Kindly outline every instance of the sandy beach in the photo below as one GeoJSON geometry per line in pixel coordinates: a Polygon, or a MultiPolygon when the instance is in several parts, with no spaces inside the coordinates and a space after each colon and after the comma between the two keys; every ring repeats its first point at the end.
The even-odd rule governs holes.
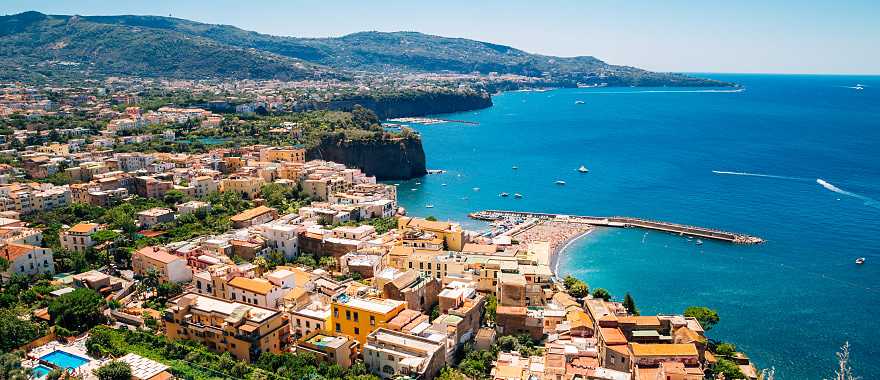
{"type": "Polygon", "coordinates": [[[510,236],[520,244],[526,246],[530,243],[535,242],[549,242],[550,246],[550,266],[555,275],[558,269],[558,256],[569,244],[575,240],[588,234],[595,229],[593,226],[583,223],[567,221],[553,220],[547,220],[538,222],[510,236]]]}

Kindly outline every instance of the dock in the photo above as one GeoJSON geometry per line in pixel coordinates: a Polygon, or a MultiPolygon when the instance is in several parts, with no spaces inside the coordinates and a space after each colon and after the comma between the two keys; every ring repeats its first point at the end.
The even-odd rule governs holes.
{"type": "Polygon", "coordinates": [[[549,220],[563,220],[571,222],[578,222],[601,227],[636,228],[672,233],[699,238],[724,241],[736,244],[760,244],[765,241],[760,237],[702,227],[692,226],[668,222],[643,219],[639,218],[618,216],[603,217],[593,216],[583,216],[543,213],[495,210],[486,210],[468,214],[473,219],[488,221],[494,221],[507,218],[538,219],[549,220]]]}

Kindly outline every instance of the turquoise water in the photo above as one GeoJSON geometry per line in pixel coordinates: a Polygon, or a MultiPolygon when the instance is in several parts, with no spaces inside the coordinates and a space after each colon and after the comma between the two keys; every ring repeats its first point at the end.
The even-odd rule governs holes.
{"type": "Polygon", "coordinates": [[[43,365],[36,365],[38,366],[34,367],[32,372],[34,377],[37,378],[41,378],[45,376],[49,373],[51,372],[51,368],[47,367],[43,365]]]}
{"type": "Polygon", "coordinates": [[[42,360],[53,364],[61,368],[74,369],[79,367],[89,362],[88,359],[62,351],[54,351],[41,357],[42,360]]]}
{"type": "Polygon", "coordinates": [[[837,347],[849,340],[857,374],[866,379],[880,378],[880,351],[874,343],[880,339],[875,321],[880,309],[880,197],[880,77],[756,75],[708,75],[742,84],[746,90],[738,92],[692,89],[599,88],[507,93],[495,97],[493,108],[457,114],[449,118],[477,121],[479,125],[449,124],[414,126],[423,136],[429,169],[445,169],[449,172],[400,183],[399,200],[411,214],[458,220],[476,229],[482,225],[465,219],[468,212],[489,208],[597,215],[628,215],[720,228],[762,236],[768,243],[758,246],[738,246],[707,241],[700,247],[678,236],[634,230],[602,229],[572,244],[560,260],[560,272],[573,274],[620,297],[631,291],[642,313],[680,313],[688,305],[705,305],[717,309],[722,320],[709,336],[734,342],[761,366],[776,366],[779,379],[818,379],[831,376],[837,347]],[[523,199],[498,197],[499,192],[522,193],[523,199]],[[866,265],[854,265],[856,257],[867,257],[866,265]],[[591,170],[587,175],[575,171],[582,164],[591,170]],[[759,174],[763,176],[716,173],[712,171],[759,174]],[[553,184],[564,179],[565,187],[553,184]]]}

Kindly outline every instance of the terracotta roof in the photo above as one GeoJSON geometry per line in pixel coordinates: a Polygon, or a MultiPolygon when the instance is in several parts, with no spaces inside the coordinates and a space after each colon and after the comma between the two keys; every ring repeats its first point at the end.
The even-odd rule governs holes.
{"type": "Polygon", "coordinates": [[[631,324],[639,326],[660,326],[660,319],[656,316],[623,316],[618,318],[618,322],[621,324],[631,324]]]}
{"type": "Polygon", "coordinates": [[[628,343],[628,341],[622,332],[617,328],[610,328],[604,327],[600,329],[600,333],[606,345],[611,345],[624,344],[628,343]]]}
{"type": "Polygon", "coordinates": [[[164,248],[148,246],[140,249],[136,253],[151,259],[167,264],[172,262],[181,258],[168,252],[164,248]]]}
{"type": "Polygon", "coordinates": [[[75,225],[68,230],[69,233],[88,233],[93,229],[99,225],[95,223],[80,223],[75,225]]]}
{"type": "Polygon", "coordinates": [[[12,261],[19,257],[40,248],[32,245],[13,243],[11,243],[6,245],[0,249],[0,252],[7,260],[12,261]]]}
{"type": "Polygon", "coordinates": [[[466,243],[461,251],[466,252],[479,253],[488,254],[494,254],[497,250],[497,246],[490,244],[484,244],[466,243]]]}
{"type": "Polygon", "coordinates": [[[251,279],[244,277],[236,277],[229,281],[228,284],[230,286],[242,289],[258,294],[264,295],[269,293],[272,288],[272,284],[267,281],[263,280],[251,279]]]}
{"type": "Polygon", "coordinates": [[[238,222],[250,220],[254,218],[270,212],[275,212],[274,208],[270,208],[265,206],[260,206],[244,211],[231,217],[230,220],[234,222],[238,222]]]}
{"type": "Polygon", "coordinates": [[[696,347],[693,343],[683,344],[647,344],[631,343],[631,349],[634,356],[642,357],[649,356],[697,356],[698,352],[696,347]]]}

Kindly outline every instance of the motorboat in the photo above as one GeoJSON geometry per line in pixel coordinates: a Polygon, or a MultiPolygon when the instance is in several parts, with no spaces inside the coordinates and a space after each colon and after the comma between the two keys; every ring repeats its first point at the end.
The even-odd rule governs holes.
{"type": "Polygon", "coordinates": [[[698,239],[695,244],[698,245],[703,245],[703,241],[698,239]]]}
{"type": "Polygon", "coordinates": [[[580,105],[585,104],[585,102],[581,100],[577,100],[576,99],[575,104],[580,105]]]}
{"type": "Polygon", "coordinates": [[[561,180],[557,180],[555,183],[555,184],[560,185],[565,185],[566,183],[566,182],[561,180]]]}
{"type": "Polygon", "coordinates": [[[583,165],[581,165],[577,170],[578,172],[583,173],[587,173],[590,171],[583,165]]]}
{"type": "Polygon", "coordinates": [[[432,204],[426,204],[425,207],[428,208],[434,208],[434,205],[432,204]]]}
{"type": "Polygon", "coordinates": [[[501,197],[508,197],[509,195],[509,193],[505,192],[503,192],[498,195],[501,197]]]}
{"type": "Polygon", "coordinates": [[[857,258],[855,262],[856,264],[861,265],[865,263],[866,258],[864,257],[859,257],[861,258],[857,258]]]}
{"type": "Polygon", "coordinates": [[[518,193],[515,193],[514,196],[516,198],[521,198],[523,197],[522,194],[518,193]]]}

